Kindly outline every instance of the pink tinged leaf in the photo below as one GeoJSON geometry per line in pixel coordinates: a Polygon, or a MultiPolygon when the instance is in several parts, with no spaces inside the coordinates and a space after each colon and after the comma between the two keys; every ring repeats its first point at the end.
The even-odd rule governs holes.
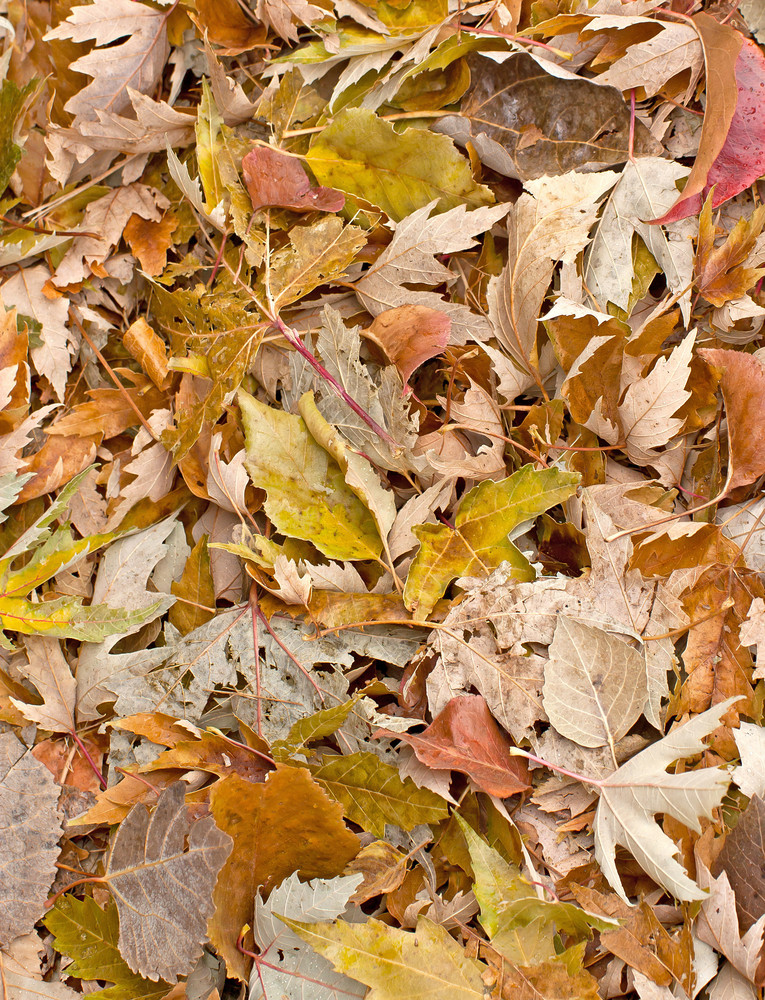
{"type": "Polygon", "coordinates": [[[713,187],[712,209],[716,208],[746,189],[765,173],[765,54],[754,41],[747,39],[743,43],[735,65],[735,73],[738,91],[737,105],[723,147],[711,165],[702,191],[689,196],[683,195],[669,212],[655,222],[662,224],[669,224],[699,213],[709,192],[713,187]]]}
{"type": "Polygon", "coordinates": [[[484,791],[502,798],[526,790],[529,786],[527,766],[520,758],[510,756],[511,741],[492,716],[484,699],[479,695],[465,695],[452,698],[427,729],[420,734],[401,733],[379,730],[374,734],[397,738],[411,745],[417,757],[422,763],[431,768],[456,770],[465,773],[484,791]]]}
{"type": "Polygon", "coordinates": [[[283,207],[299,212],[319,211],[336,212],[344,208],[345,196],[335,189],[324,187],[312,187],[308,175],[296,157],[268,147],[259,146],[249,152],[242,160],[243,177],[255,210],[267,207],[283,207]]]}

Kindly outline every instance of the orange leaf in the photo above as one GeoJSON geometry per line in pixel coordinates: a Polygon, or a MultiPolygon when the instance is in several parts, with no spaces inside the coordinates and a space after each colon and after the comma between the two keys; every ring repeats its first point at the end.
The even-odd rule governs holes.
{"type": "Polygon", "coordinates": [[[377,344],[389,361],[396,366],[405,385],[415,369],[426,361],[442,352],[448,343],[451,327],[451,320],[446,314],[436,309],[410,304],[386,310],[378,315],[367,330],[362,331],[362,335],[377,344]]]}
{"type": "Polygon", "coordinates": [[[132,214],[125,227],[123,234],[130,247],[133,254],[140,262],[142,269],[150,276],[156,276],[164,270],[167,260],[167,252],[173,245],[172,235],[178,225],[178,219],[170,213],[166,213],[159,221],[147,220],[136,214],[132,214]]]}

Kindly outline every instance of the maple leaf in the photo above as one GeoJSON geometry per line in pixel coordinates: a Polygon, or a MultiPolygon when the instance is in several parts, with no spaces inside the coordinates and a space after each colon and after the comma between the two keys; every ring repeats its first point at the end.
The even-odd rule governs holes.
{"type": "Polygon", "coordinates": [[[482,964],[466,956],[460,947],[441,926],[424,917],[419,918],[415,934],[391,927],[372,918],[362,924],[336,923],[304,923],[284,917],[284,923],[301,938],[332,963],[338,971],[353,973],[354,977],[370,987],[369,1000],[396,1000],[403,995],[415,1000],[426,997],[430,1000],[480,1000],[485,996],[481,974],[482,964]]]}
{"type": "Polygon", "coordinates": [[[130,104],[128,88],[148,95],[154,89],[164,68],[169,52],[167,29],[168,12],[156,9],[135,0],[107,0],[98,4],[74,7],[68,17],[46,35],[45,41],[69,39],[79,43],[94,40],[97,47],[72,63],[72,69],[93,78],[92,82],[70,98],[65,107],[75,118],[75,122],[97,118],[97,110],[118,113],[130,104]],[[124,38],[121,44],[112,44],[124,38]]]}
{"type": "Polygon", "coordinates": [[[704,747],[702,739],[717,727],[721,717],[736,698],[721,703],[693,718],[635,756],[599,784],[600,799],[593,826],[596,856],[606,878],[621,897],[627,899],[613,857],[617,843],[627,847],[646,872],[660,885],[678,899],[691,901],[705,898],[705,892],[687,876],[681,864],[676,861],[677,847],[654,821],[655,812],[664,812],[693,829],[700,831],[699,816],[709,816],[722,799],[731,778],[722,770],[710,768],[668,775],[666,768],[679,759],[699,753],[704,747]]]}

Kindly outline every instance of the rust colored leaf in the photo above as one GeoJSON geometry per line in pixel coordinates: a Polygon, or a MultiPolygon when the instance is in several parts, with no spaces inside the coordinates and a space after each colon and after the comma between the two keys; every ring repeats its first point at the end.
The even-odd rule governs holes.
{"type": "Polygon", "coordinates": [[[225,779],[212,791],[210,807],[217,825],[234,839],[234,848],[222,870],[214,892],[215,911],[209,931],[212,942],[225,959],[229,974],[247,980],[249,961],[235,946],[243,925],[251,921],[255,897],[260,893],[266,895],[295,870],[304,878],[327,878],[340,874],[359,849],[359,839],[344,826],[340,803],[333,802],[314,781],[306,769],[278,765],[264,783],[254,784],[234,775],[225,779]]]}
{"type": "Polygon", "coordinates": [[[167,352],[165,344],[144,319],[139,318],[128,329],[124,334],[123,341],[124,346],[138,362],[157,388],[161,390],[167,388],[168,380],[168,370],[167,352]]]}
{"type": "Polygon", "coordinates": [[[257,23],[255,19],[247,16],[245,9],[235,0],[197,0],[196,11],[202,26],[211,42],[224,48],[227,55],[236,55],[249,49],[265,40],[266,33],[263,25],[257,23]]]}
{"type": "Polygon", "coordinates": [[[765,450],[762,446],[762,436],[765,431],[765,365],[757,358],[740,351],[704,348],[698,352],[708,363],[722,370],[721,386],[727,417],[729,449],[727,491],[753,482],[765,472],[765,450]]]}
{"type": "Polygon", "coordinates": [[[452,769],[468,774],[482,790],[502,798],[521,792],[529,787],[528,768],[522,759],[510,756],[511,742],[495,721],[482,695],[463,695],[451,699],[430,725],[419,735],[406,732],[397,734],[381,729],[379,734],[398,738],[412,746],[418,759],[427,766],[436,769],[452,769]]]}
{"type": "Polygon", "coordinates": [[[715,306],[722,306],[725,302],[742,297],[765,273],[765,269],[743,266],[765,224],[765,206],[758,207],[749,218],[740,218],[721,246],[715,248],[714,243],[716,232],[712,217],[712,194],[705,201],[699,220],[699,239],[695,265],[697,285],[702,296],[715,306]]]}
{"type": "Polygon", "coordinates": [[[152,276],[160,274],[165,268],[167,261],[167,252],[173,245],[173,234],[178,226],[178,219],[169,212],[157,221],[146,219],[134,213],[128,221],[122,234],[147,275],[152,276]]]}
{"type": "Polygon", "coordinates": [[[403,305],[378,314],[370,326],[361,334],[376,344],[391,363],[396,365],[405,385],[413,372],[426,361],[442,352],[448,343],[452,320],[444,313],[424,306],[414,305],[403,305]]]}
{"type": "Polygon", "coordinates": [[[284,207],[300,212],[317,211],[336,212],[342,209],[345,202],[345,195],[330,187],[312,187],[309,177],[298,159],[284,152],[264,146],[257,146],[243,157],[242,166],[244,180],[256,211],[265,207],[284,207]]]}
{"type": "Polygon", "coordinates": [[[748,186],[761,173],[763,168],[739,186],[725,181],[727,175],[736,171],[737,161],[751,141],[747,134],[751,117],[763,107],[760,95],[754,96],[754,87],[761,88],[762,70],[753,74],[754,63],[764,60],[762,54],[753,42],[746,43],[742,35],[729,25],[722,24],[708,13],[697,13],[692,19],[702,41],[706,71],[706,107],[699,148],[694,164],[682,193],[673,207],[659,219],[652,221],[666,225],[699,212],[704,199],[713,185],[720,184],[720,189],[714,193],[713,208],[748,186]],[[728,188],[731,192],[722,197],[722,191],[728,188]],[[759,59],[747,47],[758,51],[759,59]]]}
{"type": "Polygon", "coordinates": [[[208,621],[215,616],[215,590],[212,574],[207,535],[203,535],[192,549],[180,580],[172,582],[171,591],[179,600],[172,607],[168,620],[184,635],[208,621]]]}

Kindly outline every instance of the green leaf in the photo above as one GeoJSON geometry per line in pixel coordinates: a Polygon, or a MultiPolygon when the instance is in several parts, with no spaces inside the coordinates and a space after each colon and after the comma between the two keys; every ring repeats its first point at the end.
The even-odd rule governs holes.
{"type": "Polygon", "coordinates": [[[410,830],[419,824],[438,823],[448,815],[448,807],[443,799],[428,789],[418,788],[410,778],[401,778],[397,769],[369,751],[332,758],[319,766],[310,768],[312,774],[326,792],[342,804],[346,817],[363,828],[379,837],[384,835],[385,824],[389,823],[410,830]]]}
{"type": "Polygon", "coordinates": [[[507,862],[496,850],[489,846],[459,814],[455,812],[454,817],[457,821],[467,842],[474,879],[473,892],[481,908],[480,921],[482,926],[491,939],[496,932],[499,924],[499,910],[502,905],[517,899],[527,898],[533,891],[528,882],[522,878],[520,868],[507,862]]]}
{"type": "Polygon", "coordinates": [[[472,177],[469,161],[457,149],[449,138],[423,129],[412,128],[399,132],[367,109],[344,109],[314,140],[307,155],[307,163],[320,183],[359,197],[381,208],[396,222],[438,198],[438,211],[445,211],[460,205],[476,207],[493,203],[494,197],[486,186],[476,184],[472,177]]]}
{"type": "Polygon", "coordinates": [[[289,536],[309,540],[327,557],[342,560],[378,559],[382,550],[382,543],[372,515],[345,482],[342,471],[338,465],[310,435],[302,418],[263,404],[247,393],[240,392],[238,397],[245,431],[247,459],[245,465],[255,486],[267,492],[265,511],[278,530],[289,536]]]}
{"type": "Polygon", "coordinates": [[[0,597],[0,624],[1,628],[32,635],[42,635],[52,638],[68,638],[91,642],[99,642],[112,635],[121,635],[161,614],[169,605],[167,597],[139,610],[129,610],[101,605],[84,606],[78,598],[64,597],[52,601],[36,602],[16,597],[0,597]]]}
{"type": "Polygon", "coordinates": [[[23,110],[27,98],[37,89],[37,80],[33,79],[21,88],[9,80],[4,80],[0,89],[0,194],[5,192],[12,174],[22,155],[22,150],[14,141],[17,121],[23,110]]]}
{"type": "Polygon", "coordinates": [[[481,963],[465,955],[463,950],[444,928],[422,916],[414,933],[391,927],[372,918],[361,924],[351,924],[340,921],[333,923],[306,923],[282,918],[284,923],[334,965],[336,971],[345,972],[372,989],[366,1000],[484,1000],[485,992],[481,975],[486,967],[481,963]]]}
{"type": "Polygon", "coordinates": [[[299,720],[292,725],[285,740],[276,741],[271,748],[272,755],[279,760],[286,760],[296,753],[301,752],[308,756],[311,752],[303,749],[307,743],[326,738],[334,734],[346,721],[356,703],[362,695],[358,694],[341,704],[321,710],[299,720]]]}
{"type": "Polygon", "coordinates": [[[66,894],[44,918],[45,925],[54,936],[55,950],[75,960],[67,968],[67,975],[88,980],[104,980],[114,983],[111,987],[88,994],[101,1000],[159,1000],[171,990],[170,984],[163,981],[153,982],[132,972],[118,950],[119,924],[116,904],[111,900],[104,910],[90,897],[79,899],[66,894]]]}
{"type": "Polygon", "coordinates": [[[446,525],[421,524],[412,529],[420,540],[420,547],[410,568],[404,591],[404,600],[416,620],[425,620],[452,580],[459,576],[486,576],[503,561],[509,562],[521,580],[534,580],[534,573],[526,559],[508,537],[510,532],[524,522],[532,519],[573,494],[579,482],[579,475],[554,469],[535,470],[530,463],[503,481],[484,481],[470,491],[462,500],[453,529],[446,525]]]}

